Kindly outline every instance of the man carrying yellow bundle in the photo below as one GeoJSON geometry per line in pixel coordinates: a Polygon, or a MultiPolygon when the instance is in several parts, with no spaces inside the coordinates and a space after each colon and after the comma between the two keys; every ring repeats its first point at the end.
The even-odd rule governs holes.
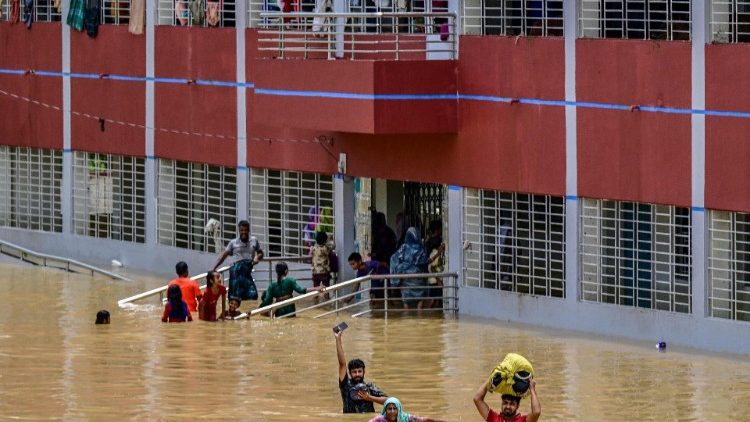
{"type": "Polygon", "coordinates": [[[509,353],[497,367],[493,370],[488,381],[481,386],[474,396],[474,403],[484,420],[488,422],[537,422],[541,413],[541,407],[535,389],[535,382],[533,378],[533,368],[528,360],[521,355],[509,353]],[[488,391],[501,394],[502,406],[500,415],[491,409],[484,400],[488,391]],[[518,413],[521,397],[531,394],[531,404],[532,412],[528,415],[523,415],[518,413]]]}
{"type": "Polygon", "coordinates": [[[474,396],[473,400],[476,407],[483,419],[488,422],[537,422],[541,414],[541,406],[535,388],[535,381],[532,376],[529,381],[529,390],[531,398],[531,413],[527,415],[518,413],[521,398],[510,394],[503,394],[501,397],[502,400],[501,415],[494,411],[484,400],[488,390],[488,382],[484,382],[477,391],[474,396]]]}

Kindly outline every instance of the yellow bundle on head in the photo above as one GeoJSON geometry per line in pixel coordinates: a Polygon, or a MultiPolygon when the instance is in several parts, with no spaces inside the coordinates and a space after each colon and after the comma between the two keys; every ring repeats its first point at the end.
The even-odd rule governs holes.
{"type": "Polygon", "coordinates": [[[533,373],[533,367],[527,359],[520,355],[513,353],[509,353],[504,358],[494,369],[490,376],[488,387],[489,393],[508,394],[520,397],[525,396],[529,390],[529,381],[533,373]]]}

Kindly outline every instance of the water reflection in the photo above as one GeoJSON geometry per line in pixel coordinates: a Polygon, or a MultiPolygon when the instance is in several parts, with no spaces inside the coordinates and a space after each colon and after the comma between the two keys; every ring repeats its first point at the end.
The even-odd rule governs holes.
{"type": "MultiPolygon", "coordinates": [[[[393,317],[386,320],[338,316],[314,320],[309,317],[272,321],[262,318],[249,321],[218,323],[161,324],[161,308],[154,302],[125,309],[116,308],[116,300],[160,284],[165,280],[143,278],[131,284],[63,273],[55,270],[0,266],[0,284],[8,299],[0,311],[0,412],[4,417],[86,419],[122,418],[160,420],[193,417],[270,421],[309,420],[366,421],[368,417],[342,414],[337,382],[337,364],[331,327],[344,318],[351,325],[343,337],[347,358],[361,357],[367,363],[367,376],[388,393],[400,397],[409,412],[454,420],[479,421],[470,397],[506,352],[523,353],[535,366],[544,420],[744,420],[750,411],[750,364],[746,359],[674,349],[658,354],[653,346],[546,331],[486,320],[393,317]],[[111,326],[94,326],[94,314],[103,307],[113,313],[111,326]]],[[[499,407],[499,396],[489,395],[488,403],[499,407]]],[[[521,411],[528,412],[529,402],[524,400],[521,411]]]]}

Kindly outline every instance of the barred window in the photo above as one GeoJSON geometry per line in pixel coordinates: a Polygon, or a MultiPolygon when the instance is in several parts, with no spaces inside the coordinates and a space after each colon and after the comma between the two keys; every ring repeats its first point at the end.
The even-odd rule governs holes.
{"type": "Polygon", "coordinates": [[[750,42],[750,0],[709,0],[711,3],[711,38],[713,42],[728,43],[750,42]]]}
{"type": "MultiPolygon", "coordinates": [[[[34,22],[56,22],[61,21],[61,17],[62,5],[61,0],[33,0],[33,10],[34,14],[33,19],[34,22]]],[[[0,2],[0,20],[9,21],[13,20],[11,17],[12,1],[8,0],[0,2]]],[[[20,0],[17,19],[22,21],[23,17],[23,0],[20,0]]]]}
{"type": "Polygon", "coordinates": [[[579,0],[579,36],[586,38],[609,38],[632,39],[670,40],[690,40],[691,34],[691,0],[579,0]]]}
{"type": "Polygon", "coordinates": [[[101,0],[101,8],[100,12],[102,24],[106,24],[125,25],[129,23],[130,11],[130,0],[101,0]]]}
{"type": "Polygon", "coordinates": [[[465,34],[494,35],[517,36],[517,35],[555,37],[563,37],[563,0],[464,0],[463,5],[463,26],[465,34]]]}
{"type": "Polygon", "coordinates": [[[708,270],[709,316],[742,321],[750,321],[750,214],[737,212],[717,211],[709,211],[708,270]]]}
{"type": "Polygon", "coordinates": [[[234,27],[236,22],[235,11],[235,0],[202,1],[198,0],[158,0],[158,25],[187,26],[218,27],[234,27]]]}
{"type": "Polygon", "coordinates": [[[544,296],[565,297],[565,203],[562,197],[503,192],[475,189],[464,189],[464,223],[463,236],[468,247],[464,253],[464,277],[467,285],[544,296]]]}
{"type": "Polygon", "coordinates": [[[158,239],[161,244],[213,253],[222,251],[228,241],[236,236],[237,212],[236,169],[199,163],[183,162],[164,159],[158,161],[158,239]]]}
{"type": "Polygon", "coordinates": [[[80,235],[143,243],[145,242],[145,160],[141,158],[82,152],[75,152],[73,163],[73,222],[74,232],[80,235]]]}
{"type": "Polygon", "coordinates": [[[692,283],[691,274],[691,214],[688,208],[674,206],[592,199],[581,199],[579,240],[581,300],[684,313],[691,313],[692,283]]]}
{"type": "Polygon", "coordinates": [[[334,199],[333,176],[320,174],[262,169],[251,169],[249,193],[250,197],[249,216],[252,234],[258,237],[267,252],[274,256],[288,256],[307,255],[315,240],[316,232],[323,231],[327,233],[331,242],[334,237],[334,199]]]}
{"type": "Polygon", "coordinates": [[[62,151],[21,147],[0,146],[0,225],[19,228],[52,232],[62,232],[63,223],[61,205],[62,171],[63,160],[62,151]]]}

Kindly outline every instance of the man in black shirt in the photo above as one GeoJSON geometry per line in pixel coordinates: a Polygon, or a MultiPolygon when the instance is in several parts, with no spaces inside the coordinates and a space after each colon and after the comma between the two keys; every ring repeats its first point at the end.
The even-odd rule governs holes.
{"type": "Polygon", "coordinates": [[[343,403],[343,413],[374,413],[375,409],[373,403],[377,403],[381,405],[386,401],[387,397],[378,387],[371,383],[365,383],[364,379],[365,373],[365,363],[359,359],[353,359],[347,364],[344,352],[341,338],[343,331],[335,332],[337,356],[339,367],[339,386],[343,403]]]}

